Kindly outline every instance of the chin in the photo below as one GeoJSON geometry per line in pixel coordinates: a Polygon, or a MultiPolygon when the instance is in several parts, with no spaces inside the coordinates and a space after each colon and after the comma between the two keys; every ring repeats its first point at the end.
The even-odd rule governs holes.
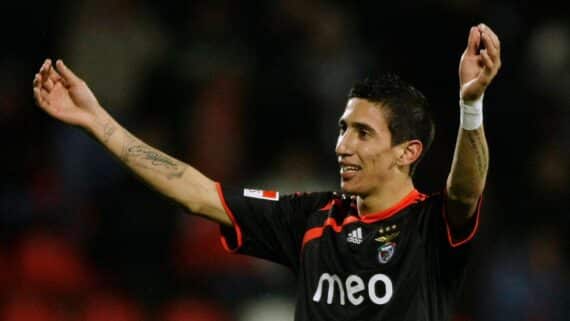
{"type": "Polygon", "coordinates": [[[340,187],[343,193],[350,194],[355,194],[355,195],[359,194],[359,191],[357,187],[355,186],[351,186],[351,184],[343,183],[341,181],[340,186],[340,187]]]}

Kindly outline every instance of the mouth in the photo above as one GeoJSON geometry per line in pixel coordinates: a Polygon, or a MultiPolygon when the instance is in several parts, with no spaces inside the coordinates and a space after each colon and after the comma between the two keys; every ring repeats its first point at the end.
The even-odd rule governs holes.
{"type": "Polygon", "coordinates": [[[341,164],[340,169],[340,174],[344,181],[353,177],[362,169],[361,167],[357,165],[341,164]]]}

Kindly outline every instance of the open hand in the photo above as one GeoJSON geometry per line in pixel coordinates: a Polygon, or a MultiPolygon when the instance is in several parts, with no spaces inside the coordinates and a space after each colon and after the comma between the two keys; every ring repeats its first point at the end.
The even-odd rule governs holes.
{"type": "Polygon", "coordinates": [[[83,127],[88,127],[100,110],[102,110],[96,98],[85,82],[78,77],[59,59],[54,68],[50,59],[46,59],[33,80],[33,91],[35,100],[37,105],[53,117],[61,121],[71,125],[83,127]]]}
{"type": "Polygon", "coordinates": [[[461,57],[459,68],[460,88],[460,97],[465,101],[470,101],[475,100],[481,96],[497,74],[501,66],[500,49],[500,41],[496,34],[487,26],[483,24],[480,24],[471,28],[468,39],[467,47],[461,57]]]}

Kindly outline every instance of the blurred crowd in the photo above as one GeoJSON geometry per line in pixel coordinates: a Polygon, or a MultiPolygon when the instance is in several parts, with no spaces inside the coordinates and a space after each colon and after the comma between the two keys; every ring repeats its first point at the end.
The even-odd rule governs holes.
{"type": "Polygon", "coordinates": [[[570,215],[566,206],[570,198],[570,17],[556,1],[431,0],[411,2],[297,0],[253,1],[206,1],[62,0],[32,4],[7,2],[0,25],[4,37],[0,60],[0,129],[2,181],[0,185],[0,321],[190,321],[224,321],[293,320],[295,277],[283,268],[269,262],[223,253],[216,224],[191,216],[141,183],[81,130],[62,125],[34,107],[31,87],[32,77],[45,58],[63,58],[92,88],[102,105],[130,131],[150,144],[198,168],[209,177],[224,184],[292,192],[338,189],[338,172],[334,152],[338,118],[343,110],[349,88],[355,81],[384,72],[396,72],[420,89],[429,99],[438,126],[434,146],[417,170],[415,183],[422,192],[441,191],[449,169],[458,126],[458,64],[470,26],[484,21],[501,37],[503,68],[485,96],[485,124],[491,160],[479,234],[455,321],[497,320],[546,321],[570,321],[570,215]]]}

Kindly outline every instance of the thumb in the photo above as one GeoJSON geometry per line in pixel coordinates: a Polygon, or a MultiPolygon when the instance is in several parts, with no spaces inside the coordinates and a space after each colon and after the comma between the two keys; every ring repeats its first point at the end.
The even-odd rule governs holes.
{"type": "Polygon", "coordinates": [[[472,27],[469,33],[467,46],[466,50],[467,54],[474,55],[476,55],[479,47],[481,38],[479,29],[476,27],[472,27]]]}
{"type": "Polygon", "coordinates": [[[60,58],[56,62],[56,66],[57,70],[61,75],[63,77],[67,84],[71,85],[81,81],[79,77],[74,74],[63,62],[60,58]]]}

